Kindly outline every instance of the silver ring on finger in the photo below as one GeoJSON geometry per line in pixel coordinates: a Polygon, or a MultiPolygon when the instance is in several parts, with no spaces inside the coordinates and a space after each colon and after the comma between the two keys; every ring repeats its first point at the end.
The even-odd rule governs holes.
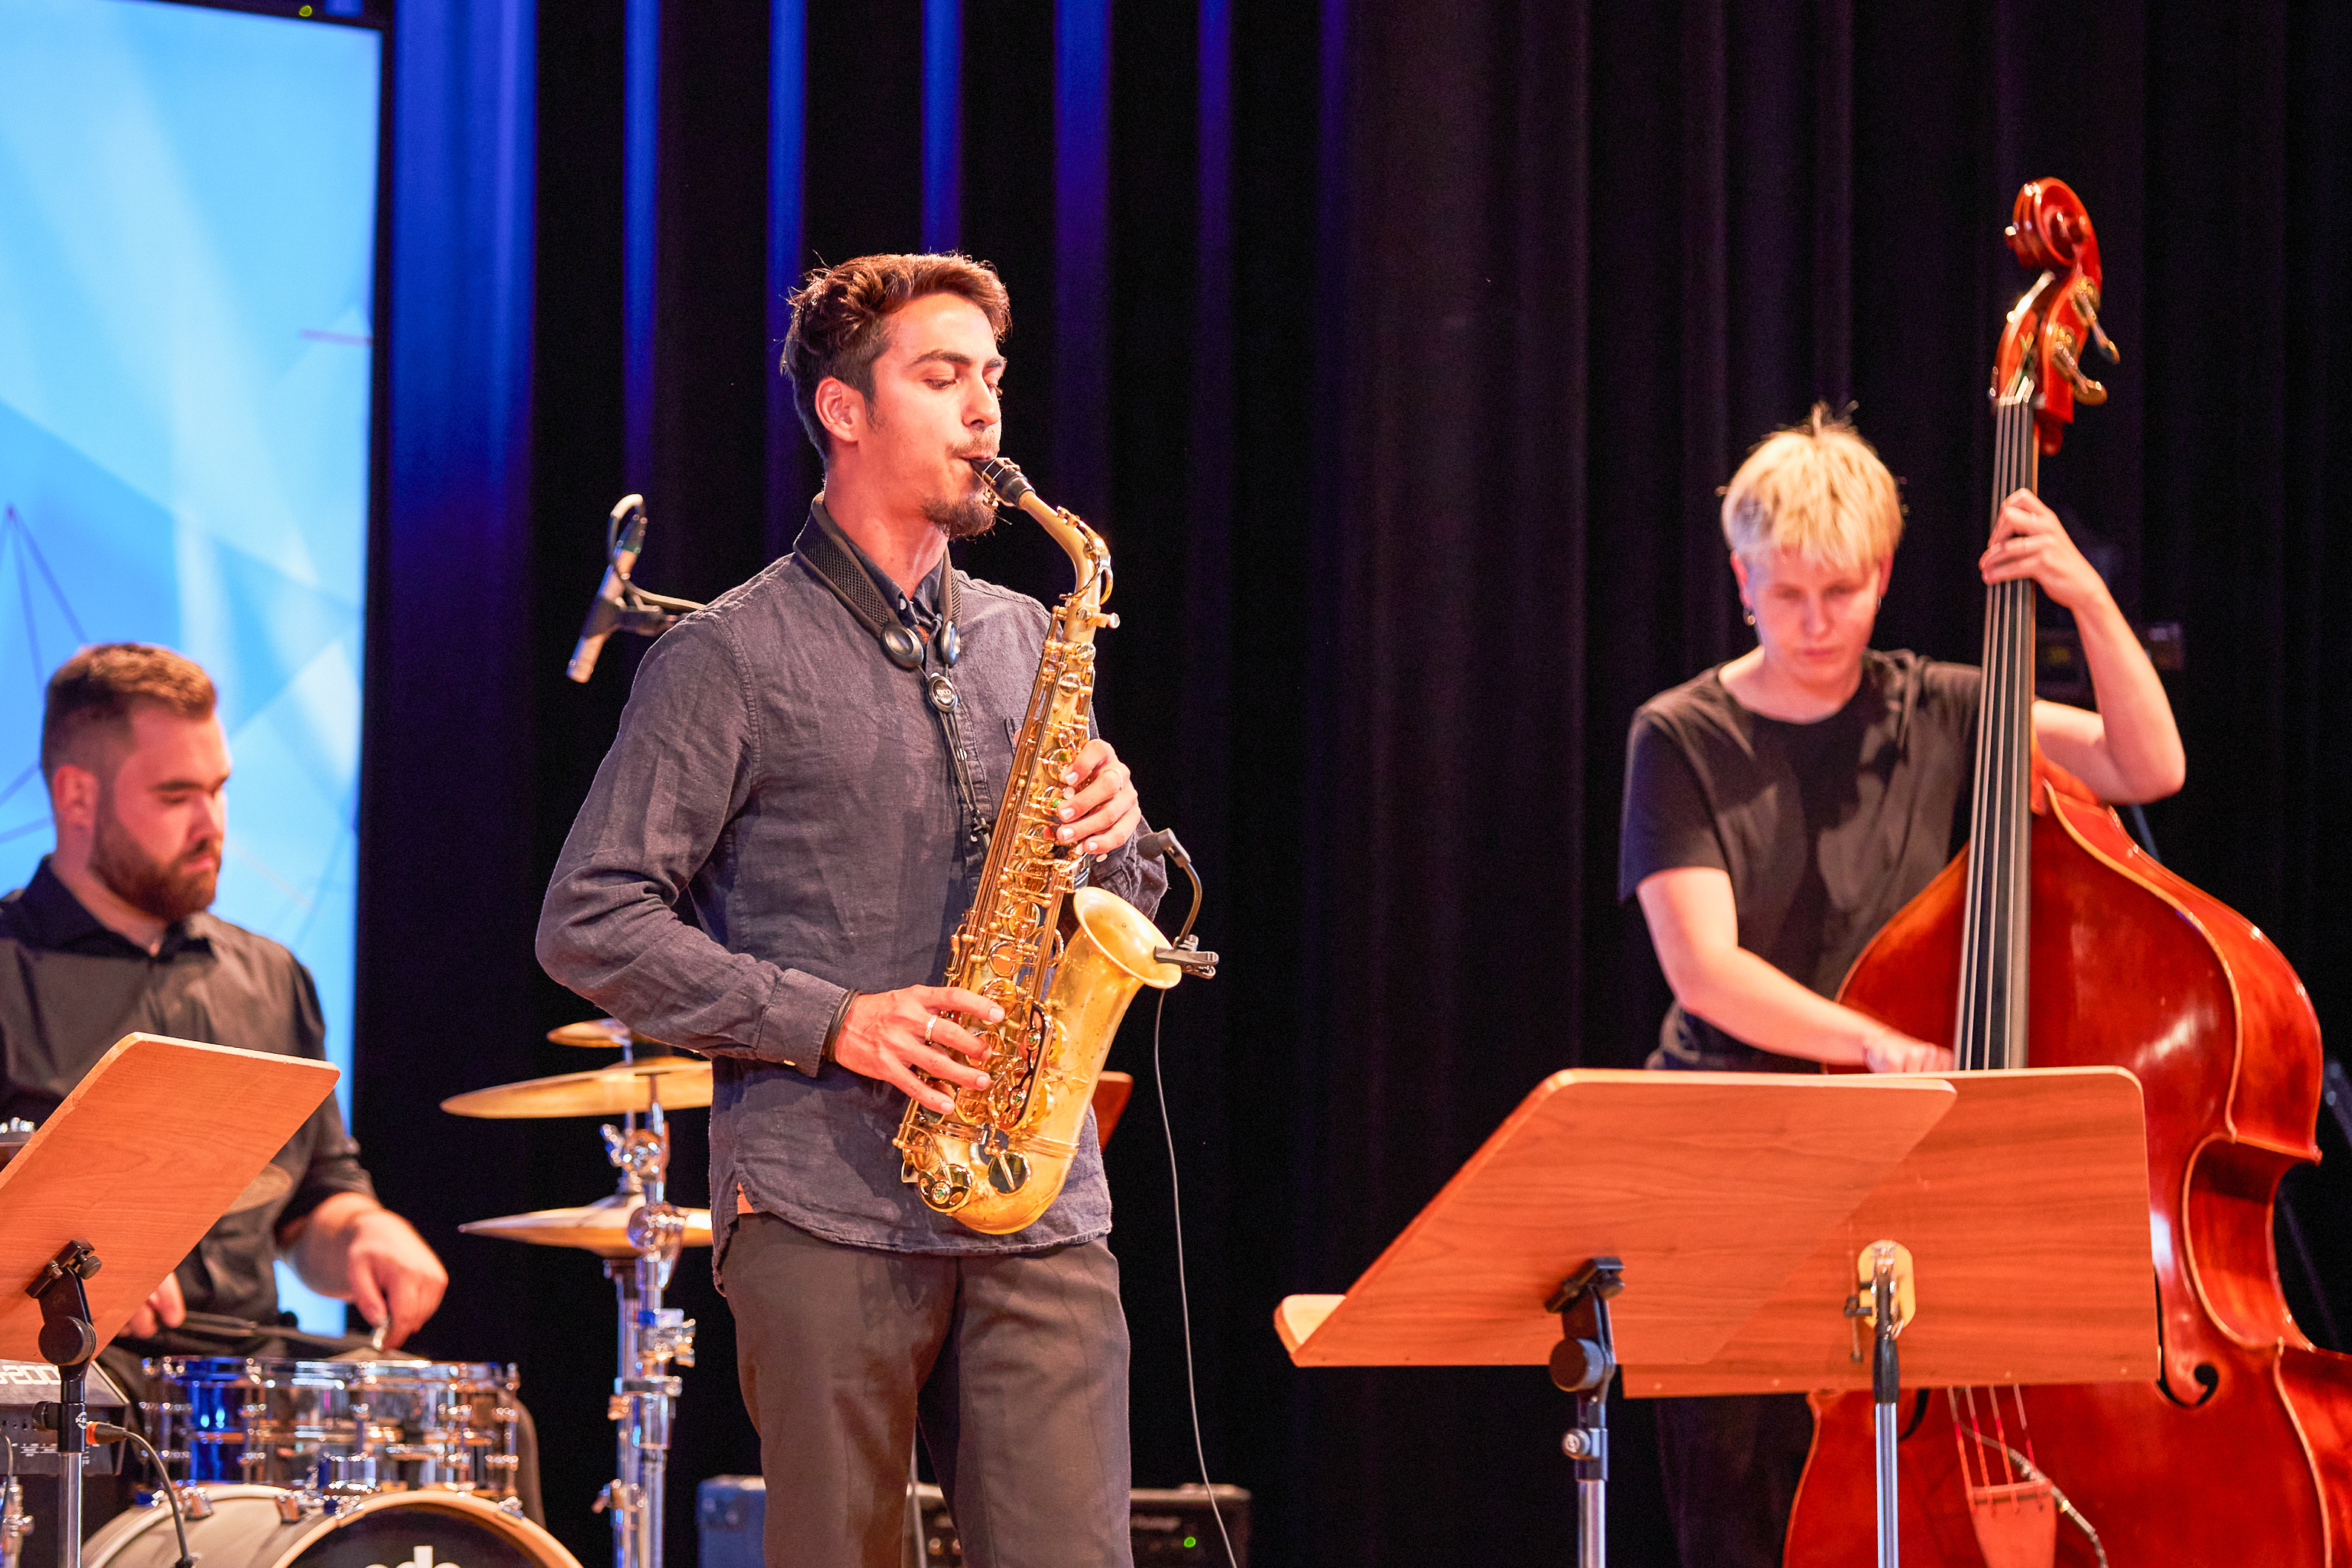
{"type": "Polygon", "coordinates": [[[927,1045],[932,1043],[932,1033],[938,1020],[938,1015],[934,1013],[927,1016],[927,1019],[923,1033],[923,1039],[927,1045]]]}

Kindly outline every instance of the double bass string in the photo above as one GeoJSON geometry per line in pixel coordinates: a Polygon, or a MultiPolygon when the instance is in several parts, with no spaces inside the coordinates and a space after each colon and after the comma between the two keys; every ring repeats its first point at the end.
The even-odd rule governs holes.
{"type": "MultiPolygon", "coordinates": [[[[1996,907],[1988,910],[1990,962],[1987,967],[1982,1068],[2023,1066],[2021,1002],[2024,961],[2025,784],[2030,772],[2032,584],[2019,579],[1997,585],[1993,592],[2000,628],[1998,709],[1999,771],[1990,784],[1997,858],[1994,866],[1996,907]]],[[[2019,388],[2003,405],[2002,468],[1993,500],[1994,518],[2009,494],[2029,485],[2032,435],[2031,409],[2019,388]]]]}
{"type": "MultiPolygon", "coordinates": [[[[2021,1065],[2021,977],[2014,970],[2024,959],[2016,930],[2023,903],[2024,787],[2030,761],[2032,584],[2021,581],[1996,584],[1988,597],[1981,677],[1979,741],[1972,780],[1972,819],[1979,830],[1972,851],[1962,931],[1962,984],[1954,1038],[1956,1065],[1961,1071],[2021,1065]]],[[[2032,426],[2029,390],[2022,384],[1997,403],[1993,516],[2009,494],[2032,483],[2032,426]]]]}
{"type": "MultiPolygon", "coordinates": [[[[2028,951],[2023,895],[2030,867],[2024,850],[2029,815],[2025,794],[2031,772],[2033,584],[2025,579],[1993,584],[1988,597],[1972,807],[1979,839],[1972,849],[1962,946],[1963,981],[1954,1056],[1960,1071],[2025,1066],[2022,966],[2028,951]]],[[[1993,1432],[1988,1438],[1974,1387],[1946,1391],[1964,1486],[1992,1489],[1991,1451],[2000,1454],[2004,1486],[2021,1479],[2009,1445],[1997,1387],[1986,1390],[1993,1432]]],[[[2030,384],[2021,379],[1995,405],[1996,433],[1992,514],[1994,526],[2008,495],[2032,486],[2035,452],[2030,384]]],[[[2031,1446],[2021,1389],[2013,1391],[2022,1441],[2031,1446]]]]}

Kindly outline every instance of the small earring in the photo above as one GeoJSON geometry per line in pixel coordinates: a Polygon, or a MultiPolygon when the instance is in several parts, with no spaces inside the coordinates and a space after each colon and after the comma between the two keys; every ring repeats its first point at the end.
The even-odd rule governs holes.
{"type": "Polygon", "coordinates": [[[1753,626],[1756,623],[1756,617],[1751,608],[1744,613],[1744,621],[1747,626],[1753,626]]]}

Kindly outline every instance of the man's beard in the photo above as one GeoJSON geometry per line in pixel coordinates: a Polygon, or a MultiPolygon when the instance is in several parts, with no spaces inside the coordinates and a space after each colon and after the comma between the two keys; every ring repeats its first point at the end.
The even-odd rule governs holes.
{"type": "Polygon", "coordinates": [[[959,498],[940,498],[925,501],[922,511],[928,521],[943,531],[950,541],[975,537],[991,531],[996,521],[993,493],[984,489],[976,489],[959,498]]]}
{"type": "MultiPolygon", "coordinates": [[[[174,866],[157,861],[130,836],[118,819],[110,791],[101,795],[89,867],[95,876],[126,903],[152,917],[172,924],[209,907],[215,896],[218,869],[216,862],[199,868],[185,868],[186,855],[174,866]]],[[[201,845],[193,853],[218,846],[201,845]]]]}

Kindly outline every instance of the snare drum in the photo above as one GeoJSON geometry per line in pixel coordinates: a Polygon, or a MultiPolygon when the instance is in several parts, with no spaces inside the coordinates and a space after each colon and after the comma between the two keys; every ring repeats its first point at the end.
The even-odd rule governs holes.
{"type": "Polygon", "coordinates": [[[147,1411],[156,1447],[176,1479],[195,1483],[234,1482],[341,1493],[426,1490],[474,1494],[497,1501],[516,1495],[518,1421],[515,1369],[492,1363],[315,1361],[247,1357],[166,1357],[150,1361],[147,1411]]]}
{"type": "MultiPolygon", "coordinates": [[[[295,1494],[272,1488],[239,1484],[202,1488],[205,1500],[186,1522],[190,1552],[210,1568],[581,1568],[577,1561],[545,1530],[478,1498],[443,1491],[380,1495],[361,1500],[331,1514],[302,1505],[295,1494]]],[[[170,1509],[161,1503],[120,1514],[98,1530],[81,1548],[84,1568],[169,1568],[179,1557],[170,1509]]]]}

